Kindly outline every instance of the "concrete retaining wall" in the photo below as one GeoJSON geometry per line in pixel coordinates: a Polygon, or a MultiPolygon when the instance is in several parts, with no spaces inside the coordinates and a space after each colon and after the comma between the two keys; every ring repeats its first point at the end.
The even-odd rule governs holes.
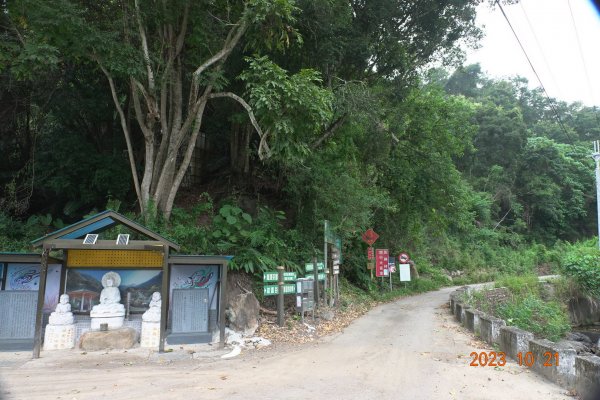
{"type": "Polygon", "coordinates": [[[570,388],[575,386],[576,380],[575,365],[575,361],[577,354],[575,350],[544,339],[538,340],[529,340],[529,350],[532,354],[535,362],[532,368],[537,372],[554,382],[564,387],[570,388]],[[558,360],[555,355],[555,354],[558,354],[558,360]]]}
{"type": "Polygon", "coordinates": [[[464,324],[466,328],[473,332],[477,335],[481,335],[480,324],[480,317],[483,313],[473,308],[468,308],[470,309],[465,310],[465,319],[464,324]]]}
{"type": "Polygon", "coordinates": [[[505,321],[501,319],[482,313],[480,316],[480,334],[482,339],[491,345],[500,343],[500,328],[506,325],[505,321]]]}
{"type": "Polygon", "coordinates": [[[587,395],[586,399],[592,399],[597,400],[600,396],[600,357],[586,356],[576,356],[575,361],[576,386],[577,392],[587,395]]]}
{"type": "Polygon", "coordinates": [[[461,287],[461,290],[450,293],[450,300],[451,310],[459,322],[475,333],[479,327],[481,339],[490,344],[499,344],[501,349],[510,357],[517,361],[519,351],[524,365],[527,352],[531,352],[531,357],[534,362],[531,368],[538,373],[567,389],[576,389],[583,399],[600,399],[600,357],[594,356],[577,356],[575,350],[547,340],[535,340],[532,333],[513,327],[507,327],[504,320],[490,316],[480,311],[470,308],[459,300],[465,289],[461,287]],[[554,355],[558,353],[558,363],[554,355]]]}
{"type": "Polygon", "coordinates": [[[501,350],[513,359],[518,360],[518,353],[521,353],[523,358],[529,350],[529,341],[534,339],[534,335],[530,332],[522,330],[518,328],[509,326],[502,326],[500,329],[500,338],[499,338],[501,350]]]}
{"type": "Polygon", "coordinates": [[[457,302],[455,305],[455,313],[454,313],[457,320],[457,321],[462,323],[465,319],[465,310],[468,306],[461,302],[457,302]]]}

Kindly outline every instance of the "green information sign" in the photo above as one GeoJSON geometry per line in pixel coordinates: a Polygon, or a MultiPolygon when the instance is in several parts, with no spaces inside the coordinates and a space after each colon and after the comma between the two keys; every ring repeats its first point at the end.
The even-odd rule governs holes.
{"type": "MultiPolygon", "coordinates": [[[[263,273],[263,282],[278,282],[278,272],[276,271],[269,271],[263,273]]],[[[297,278],[297,273],[295,272],[285,272],[283,273],[284,281],[295,281],[297,278]]]]}
{"type": "MultiPolygon", "coordinates": [[[[326,278],[326,274],[324,273],[319,273],[318,276],[318,280],[320,281],[324,281],[326,278]]],[[[309,274],[305,275],[305,278],[314,278],[314,275],[312,274],[309,274]]]]}
{"type": "MultiPolygon", "coordinates": [[[[313,272],[314,270],[314,264],[312,263],[306,263],[305,266],[305,272],[313,272]]],[[[324,269],[324,263],[320,262],[317,263],[318,269],[319,271],[323,271],[324,269]]]]}
{"type": "MultiPolygon", "coordinates": [[[[265,296],[277,295],[279,291],[278,289],[278,285],[264,285],[263,290],[264,297],[265,296]]],[[[286,284],[284,285],[283,286],[284,294],[295,294],[296,290],[296,285],[294,284],[286,284]]]]}

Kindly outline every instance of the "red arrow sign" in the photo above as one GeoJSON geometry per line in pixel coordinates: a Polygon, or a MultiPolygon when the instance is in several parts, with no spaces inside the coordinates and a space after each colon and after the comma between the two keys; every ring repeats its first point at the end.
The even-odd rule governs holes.
{"type": "Polygon", "coordinates": [[[378,238],[379,236],[376,232],[371,229],[368,229],[362,236],[362,240],[371,246],[372,245],[373,245],[378,238]]]}

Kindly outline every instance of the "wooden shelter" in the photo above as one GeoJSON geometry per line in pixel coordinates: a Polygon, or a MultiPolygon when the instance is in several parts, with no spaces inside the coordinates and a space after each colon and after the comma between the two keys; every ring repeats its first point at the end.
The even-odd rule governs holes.
{"type": "MultiPolygon", "coordinates": [[[[173,290],[170,286],[171,274],[174,267],[183,271],[184,279],[178,278],[186,287],[195,288],[194,283],[198,284],[197,274],[187,277],[186,266],[208,266],[215,268],[208,274],[214,285],[211,302],[216,308],[212,316],[219,329],[221,346],[224,344],[225,315],[224,310],[227,264],[231,257],[219,256],[177,255],[172,253],[180,249],[179,245],[116,212],[107,210],[42,237],[33,241],[33,247],[42,249],[40,262],[41,266],[38,295],[34,345],[34,358],[39,357],[42,342],[43,322],[43,307],[50,252],[62,252],[64,266],[61,278],[61,294],[66,290],[65,275],[70,270],[100,269],[105,270],[112,269],[117,271],[125,269],[134,270],[162,270],[160,285],[162,300],[159,350],[163,352],[170,318],[170,300],[173,290]],[[106,237],[107,233],[112,235],[117,237],[106,237]]],[[[209,336],[207,331],[200,339],[206,342],[209,336]]],[[[192,334],[185,337],[190,340],[199,339],[192,334]]],[[[193,308],[188,308],[189,312],[194,312],[193,308]]],[[[208,282],[205,275],[204,283],[208,282]]]]}

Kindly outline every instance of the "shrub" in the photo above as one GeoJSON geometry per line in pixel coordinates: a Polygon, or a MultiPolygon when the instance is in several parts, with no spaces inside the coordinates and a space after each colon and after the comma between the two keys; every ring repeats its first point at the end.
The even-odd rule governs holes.
{"type": "Polygon", "coordinates": [[[520,328],[531,332],[538,336],[546,338],[553,341],[559,340],[564,334],[570,330],[569,320],[565,310],[556,302],[546,302],[534,295],[528,295],[524,297],[515,297],[509,302],[498,307],[498,316],[506,320],[507,324],[516,326],[520,328]]]}
{"type": "Polygon", "coordinates": [[[562,268],[565,275],[572,277],[583,292],[596,297],[600,297],[600,252],[595,245],[595,241],[588,242],[572,246],[565,255],[562,260],[562,268]]]}

